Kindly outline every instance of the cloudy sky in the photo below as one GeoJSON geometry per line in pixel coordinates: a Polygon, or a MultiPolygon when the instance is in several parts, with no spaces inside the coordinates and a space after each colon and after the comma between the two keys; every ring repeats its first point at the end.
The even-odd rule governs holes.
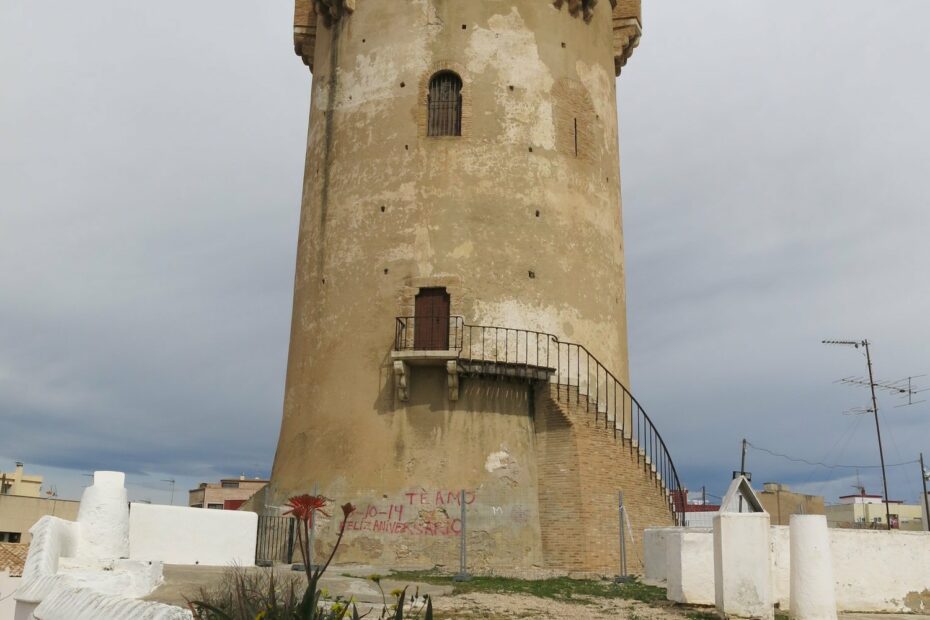
{"type": "MultiPolygon", "coordinates": [[[[169,501],[170,478],[176,480],[176,503],[199,481],[235,474],[267,475],[273,456],[281,411],[310,77],[290,47],[291,3],[232,0],[145,3],[6,0],[0,4],[0,448],[0,470],[22,459],[64,497],[76,497],[93,469],[126,469],[132,498],[169,501]]],[[[645,0],[645,36],[619,83],[633,390],[659,424],[686,485],[719,495],[739,462],[741,437],[761,448],[809,461],[862,466],[857,473],[873,493],[881,491],[872,418],[842,412],[868,405],[868,390],[833,384],[840,377],[866,374],[862,350],[820,345],[822,338],[871,339],[877,377],[891,380],[930,372],[930,209],[930,81],[925,78],[930,45],[923,28],[930,18],[926,0],[881,3],[859,0],[767,2],[760,0],[645,0]]],[[[853,490],[856,468],[811,467],[752,448],[747,459],[756,482],[775,480],[831,498],[853,490]]],[[[879,395],[888,463],[912,462],[922,449],[930,456],[929,403],[896,409],[897,398],[879,395]]],[[[912,463],[888,469],[892,497],[914,501],[919,493],[919,469],[912,463]]]]}

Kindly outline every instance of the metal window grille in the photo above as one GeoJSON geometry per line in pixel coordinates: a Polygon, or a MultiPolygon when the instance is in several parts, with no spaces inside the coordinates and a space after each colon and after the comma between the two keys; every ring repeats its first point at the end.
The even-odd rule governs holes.
{"type": "Polygon", "coordinates": [[[430,80],[428,102],[428,136],[461,136],[462,100],[462,80],[453,72],[442,72],[437,74],[430,80]]]}

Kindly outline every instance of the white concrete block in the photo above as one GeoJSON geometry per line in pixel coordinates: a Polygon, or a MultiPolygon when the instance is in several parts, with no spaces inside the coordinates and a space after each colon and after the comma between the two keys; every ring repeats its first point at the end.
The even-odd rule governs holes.
{"type": "Polygon", "coordinates": [[[771,526],[770,531],[770,554],[772,562],[772,591],[774,605],[782,610],[788,610],[790,605],[790,535],[788,526],[771,526]]]}
{"type": "Polygon", "coordinates": [[[104,488],[117,489],[121,489],[125,487],[125,475],[123,472],[113,471],[95,471],[93,477],[93,486],[104,488]]]}
{"type": "Polygon", "coordinates": [[[667,598],[675,602],[702,605],[715,605],[714,542],[712,529],[684,529],[668,536],[667,553],[668,581],[667,590],[667,598]]]}
{"type": "Polygon", "coordinates": [[[770,620],[774,618],[771,577],[771,560],[769,556],[769,529],[770,519],[768,513],[720,513],[714,520],[715,601],[718,612],[729,616],[770,620]]]}
{"type": "Polygon", "coordinates": [[[796,515],[790,516],[790,609],[792,618],[799,620],[836,620],[837,616],[835,593],[835,587],[826,517],[822,515],[796,515]]]}
{"type": "Polygon", "coordinates": [[[167,564],[202,565],[227,565],[254,566],[258,514],[249,512],[218,510],[132,503],[130,513],[130,559],[161,561],[167,564]]]}
{"type": "Polygon", "coordinates": [[[667,541],[669,536],[683,529],[679,527],[667,527],[665,528],[648,528],[644,530],[643,540],[644,570],[643,584],[656,586],[665,586],[667,577],[667,541]]]}
{"type": "Polygon", "coordinates": [[[94,473],[94,484],[83,491],[77,519],[81,530],[77,556],[88,559],[109,560],[129,557],[129,527],[128,496],[124,484],[125,477],[122,472],[100,471],[94,473]]]}

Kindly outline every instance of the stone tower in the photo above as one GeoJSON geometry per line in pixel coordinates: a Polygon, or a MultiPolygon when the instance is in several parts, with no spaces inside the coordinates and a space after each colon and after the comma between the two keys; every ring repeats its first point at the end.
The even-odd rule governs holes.
{"type": "Polygon", "coordinates": [[[462,489],[467,511],[469,559],[473,566],[614,570],[618,558],[617,497],[623,490],[633,531],[633,569],[643,526],[674,523],[677,480],[670,458],[649,419],[629,392],[615,78],[640,39],[640,0],[296,0],[295,49],[314,73],[284,414],[270,485],[261,501],[270,512],[289,495],[317,489],[331,499],[358,505],[339,558],[388,565],[454,564],[458,559],[462,489]]]}

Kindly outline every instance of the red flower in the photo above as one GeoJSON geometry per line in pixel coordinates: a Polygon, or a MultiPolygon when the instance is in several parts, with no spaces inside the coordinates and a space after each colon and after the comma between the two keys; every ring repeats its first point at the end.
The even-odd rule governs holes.
{"type": "Polygon", "coordinates": [[[344,519],[346,519],[357,509],[352,503],[347,503],[341,506],[344,515],[344,519]]]}
{"type": "Polygon", "coordinates": [[[330,516],[324,509],[328,501],[324,496],[320,495],[313,496],[306,494],[289,498],[288,502],[290,509],[283,514],[286,515],[292,515],[299,520],[307,522],[312,526],[314,514],[318,511],[328,517],[330,516]]]}

